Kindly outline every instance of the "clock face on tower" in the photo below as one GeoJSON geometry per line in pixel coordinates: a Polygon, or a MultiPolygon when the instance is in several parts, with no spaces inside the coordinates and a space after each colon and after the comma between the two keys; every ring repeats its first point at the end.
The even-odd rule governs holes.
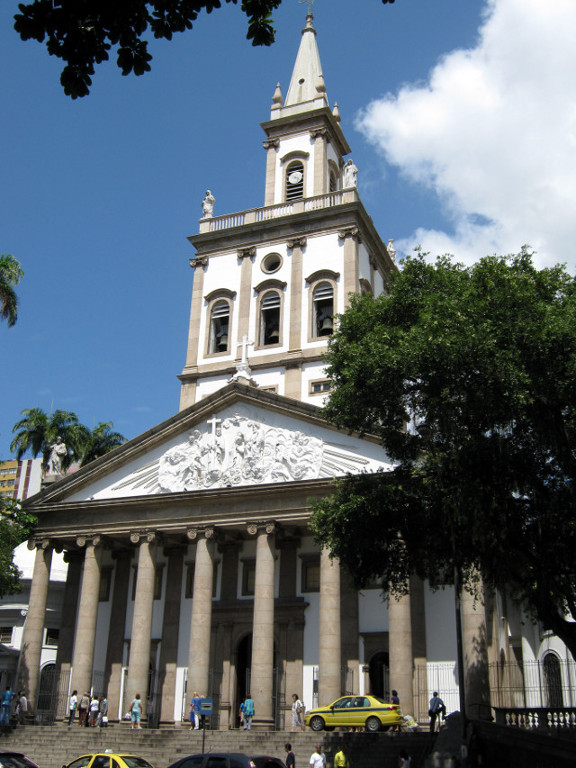
{"type": "Polygon", "coordinates": [[[303,178],[303,175],[301,171],[294,171],[289,174],[288,178],[288,182],[293,185],[295,185],[301,182],[303,178]]]}

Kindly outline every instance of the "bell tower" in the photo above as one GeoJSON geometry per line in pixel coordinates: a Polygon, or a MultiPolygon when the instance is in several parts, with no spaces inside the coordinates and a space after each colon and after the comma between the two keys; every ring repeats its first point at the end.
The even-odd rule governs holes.
{"type": "Polygon", "coordinates": [[[225,385],[239,371],[256,386],[320,406],[329,388],[322,359],[337,316],[348,306],[350,292],[382,293],[396,266],[360,200],[356,183],[357,170],[352,160],[345,157],[351,152],[341,128],[338,106],[329,107],[312,14],[308,13],[285,100],[279,83],[273,95],[269,119],[261,125],[265,134],[266,166],[263,207],[215,217],[208,194],[198,233],[188,238],[197,252],[190,265],[195,267],[186,364],[181,375],[181,410],[225,385]]]}

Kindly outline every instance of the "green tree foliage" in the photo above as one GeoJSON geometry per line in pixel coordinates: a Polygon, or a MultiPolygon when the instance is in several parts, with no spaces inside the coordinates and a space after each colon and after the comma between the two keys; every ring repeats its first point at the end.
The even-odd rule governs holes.
{"type": "Polygon", "coordinates": [[[0,598],[7,594],[13,594],[19,591],[19,580],[21,575],[13,560],[14,549],[31,535],[36,523],[36,518],[22,511],[19,503],[15,500],[0,496],[0,598]]]}
{"type": "Polygon", "coordinates": [[[123,443],[126,439],[118,433],[112,432],[112,423],[101,423],[91,431],[80,423],[75,413],[58,410],[49,415],[39,408],[24,409],[21,413],[23,417],[13,428],[14,438],[9,448],[19,460],[27,453],[35,457],[41,454],[44,466],[46,466],[51,446],[59,435],[66,445],[68,452],[63,458],[62,463],[64,471],[75,460],[83,465],[123,443]]]}
{"type": "MultiPolygon", "coordinates": [[[[47,51],[66,62],[60,78],[65,93],[74,99],[88,95],[95,65],[107,60],[112,47],[117,48],[117,63],[124,75],[130,74],[141,75],[150,69],[151,58],[145,36],[149,29],[154,37],[171,40],[174,33],[191,29],[201,11],[210,12],[226,3],[237,4],[238,0],[123,0],[116,2],[101,0],[34,0],[34,2],[19,4],[20,13],[15,15],[15,28],[23,40],[33,39],[46,44],[47,51]]],[[[273,44],[275,37],[271,12],[279,7],[282,0],[241,0],[241,7],[248,18],[247,38],[256,46],[273,44]]],[[[395,0],[381,0],[385,4],[395,0]]]]}
{"type": "MultiPolygon", "coordinates": [[[[19,4],[19,12],[15,17],[15,28],[23,40],[34,39],[41,43],[45,41],[48,52],[66,62],[60,78],[66,94],[74,99],[88,94],[95,65],[108,60],[111,47],[117,48],[117,63],[125,76],[131,73],[138,75],[150,70],[151,57],[145,37],[150,31],[155,38],[171,39],[174,33],[191,29],[201,10],[210,12],[222,6],[224,0],[124,0],[113,2],[109,0],[34,0],[34,2],[19,4]]],[[[248,18],[247,38],[255,45],[270,45],[274,40],[275,32],[271,12],[280,5],[281,0],[242,0],[241,6],[248,18]]],[[[225,0],[235,4],[238,0],[225,0]]]]}
{"type": "Polygon", "coordinates": [[[568,613],[576,618],[576,516],[575,512],[576,342],[576,281],[562,266],[537,271],[527,250],[514,257],[487,257],[469,269],[444,257],[429,265],[421,254],[407,259],[394,280],[388,297],[355,297],[330,344],[327,367],[334,386],[325,413],[340,428],[377,435],[395,463],[393,471],[341,480],[333,497],[317,502],[312,523],[318,540],[342,560],[360,586],[375,575],[399,592],[412,572],[430,580],[433,586],[449,583],[455,567],[468,579],[478,570],[489,587],[504,589],[576,652],[576,624],[567,620],[568,613]]]}
{"type": "Polygon", "coordinates": [[[23,272],[19,263],[11,254],[2,254],[0,257],[0,318],[6,320],[9,327],[13,326],[16,322],[17,318],[18,304],[18,299],[14,289],[18,284],[23,276],[23,272]]]}
{"type": "Polygon", "coordinates": [[[91,431],[86,428],[79,447],[77,457],[80,464],[82,466],[104,455],[125,442],[125,438],[119,433],[113,431],[113,425],[111,421],[106,423],[100,423],[91,431]]]}

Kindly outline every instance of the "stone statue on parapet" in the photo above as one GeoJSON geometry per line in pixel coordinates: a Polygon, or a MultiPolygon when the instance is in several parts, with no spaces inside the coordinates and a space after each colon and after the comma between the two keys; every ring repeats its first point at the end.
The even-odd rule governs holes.
{"type": "Polygon", "coordinates": [[[357,185],[357,176],[358,170],[351,158],[346,161],[344,166],[343,181],[343,187],[344,189],[358,186],[357,185]]]}
{"type": "Polygon", "coordinates": [[[56,441],[49,446],[50,452],[47,463],[46,472],[47,475],[64,475],[62,464],[63,457],[67,455],[67,448],[61,437],[57,436],[56,441]]]}
{"type": "Polygon", "coordinates": [[[396,250],[394,247],[394,239],[389,239],[387,247],[387,250],[390,257],[394,263],[396,260],[396,250]]]}
{"type": "Polygon", "coordinates": [[[207,190],[204,198],[202,202],[202,210],[203,218],[208,218],[213,216],[213,212],[215,201],[215,199],[210,190],[207,190]]]}

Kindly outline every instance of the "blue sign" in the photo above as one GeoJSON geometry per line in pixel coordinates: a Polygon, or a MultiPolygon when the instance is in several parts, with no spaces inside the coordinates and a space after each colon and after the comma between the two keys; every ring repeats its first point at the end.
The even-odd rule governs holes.
{"type": "Polygon", "coordinates": [[[200,714],[203,716],[211,716],[213,713],[213,698],[200,698],[200,714]]]}

